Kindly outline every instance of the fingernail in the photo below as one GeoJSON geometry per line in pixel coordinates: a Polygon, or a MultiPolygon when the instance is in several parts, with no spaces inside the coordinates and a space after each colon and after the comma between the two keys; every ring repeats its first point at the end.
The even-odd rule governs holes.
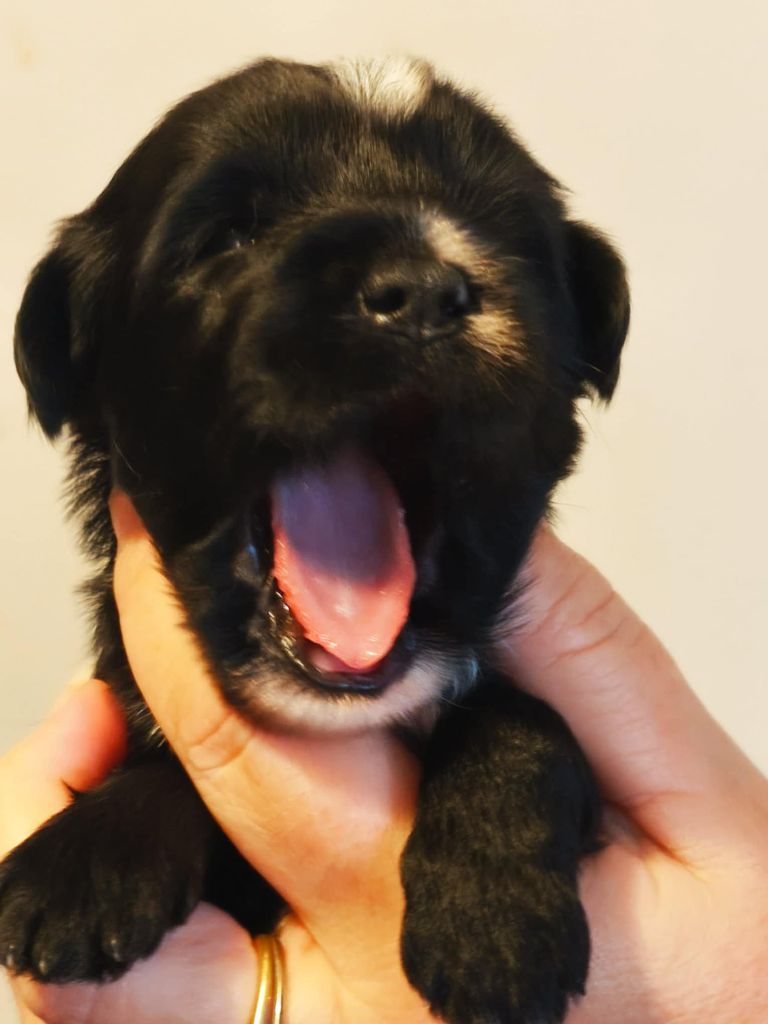
{"type": "Polygon", "coordinates": [[[132,503],[126,494],[117,490],[112,492],[109,503],[114,532],[119,542],[129,540],[141,532],[142,528],[142,522],[132,503]]]}

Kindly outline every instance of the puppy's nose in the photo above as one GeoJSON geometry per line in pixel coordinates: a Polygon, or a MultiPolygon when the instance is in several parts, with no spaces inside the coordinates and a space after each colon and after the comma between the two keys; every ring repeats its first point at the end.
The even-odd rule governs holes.
{"type": "Polygon", "coordinates": [[[382,270],[374,272],[359,291],[360,310],[370,320],[381,326],[400,331],[425,340],[450,333],[457,329],[471,310],[472,303],[469,285],[461,271],[450,265],[433,261],[402,260],[382,270]]]}

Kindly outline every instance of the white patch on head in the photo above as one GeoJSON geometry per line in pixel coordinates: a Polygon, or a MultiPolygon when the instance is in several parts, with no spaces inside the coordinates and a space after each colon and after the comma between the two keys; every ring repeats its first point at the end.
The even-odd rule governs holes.
{"type": "Polygon", "coordinates": [[[395,57],[377,60],[341,60],[328,66],[344,90],[362,106],[378,113],[389,114],[409,114],[416,110],[425,99],[433,80],[433,71],[426,62],[406,57],[395,57]]]}
{"type": "Polygon", "coordinates": [[[449,679],[456,682],[450,689],[449,698],[457,687],[463,690],[473,683],[476,670],[474,659],[457,659],[449,657],[425,656],[416,660],[399,681],[392,683],[378,698],[352,694],[327,695],[306,685],[298,685],[292,676],[272,673],[255,681],[252,713],[256,719],[264,719],[277,726],[301,732],[333,734],[352,733],[396,723],[423,722],[431,720],[449,679]]]}

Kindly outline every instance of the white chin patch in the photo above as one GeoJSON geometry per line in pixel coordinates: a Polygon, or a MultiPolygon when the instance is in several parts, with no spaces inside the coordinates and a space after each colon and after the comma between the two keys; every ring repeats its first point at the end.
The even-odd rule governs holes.
{"type": "Polygon", "coordinates": [[[424,723],[430,720],[446,691],[446,683],[449,679],[464,689],[474,678],[476,667],[474,659],[454,659],[431,655],[418,658],[397,682],[393,682],[378,698],[352,694],[327,694],[299,684],[290,675],[274,672],[255,683],[252,711],[255,718],[265,720],[275,726],[298,732],[336,734],[358,732],[397,723],[424,723]]]}
{"type": "Polygon", "coordinates": [[[433,81],[433,71],[426,62],[405,56],[374,60],[343,60],[329,64],[329,70],[334,74],[342,88],[362,106],[382,114],[408,114],[416,110],[424,100],[433,81]]]}

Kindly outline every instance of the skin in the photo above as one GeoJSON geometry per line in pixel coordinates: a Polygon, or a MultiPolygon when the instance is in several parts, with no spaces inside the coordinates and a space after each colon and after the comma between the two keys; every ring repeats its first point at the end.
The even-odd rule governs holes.
{"type": "MultiPolygon", "coordinates": [[[[525,569],[529,582],[522,624],[498,643],[498,661],[525,688],[549,701],[565,715],[596,771],[607,802],[607,845],[584,866],[581,886],[595,945],[587,996],[568,1015],[569,1024],[759,1024],[768,1018],[768,783],[708,715],[659,641],[590,565],[542,528],[525,569]]],[[[295,1024],[426,1024],[433,1019],[401,974],[397,952],[403,904],[397,862],[412,819],[419,768],[397,742],[382,732],[335,740],[272,735],[240,720],[219,698],[158,566],[151,542],[126,498],[117,495],[112,508],[119,544],[115,583],[122,628],[133,669],[149,705],[213,813],[257,869],[284,894],[293,910],[280,930],[287,963],[287,1023],[295,1024]]],[[[186,925],[169,935],[156,955],[110,985],[42,986],[17,978],[14,988],[23,1024],[247,1024],[256,986],[256,964],[248,936],[220,910],[201,905],[186,925]]],[[[66,783],[80,789],[93,784],[122,756],[124,739],[120,712],[103,683],[91,680],[67,692],[47,721],[0,762],[0,847],[6,851],[68,802],[66,783]]]]}

